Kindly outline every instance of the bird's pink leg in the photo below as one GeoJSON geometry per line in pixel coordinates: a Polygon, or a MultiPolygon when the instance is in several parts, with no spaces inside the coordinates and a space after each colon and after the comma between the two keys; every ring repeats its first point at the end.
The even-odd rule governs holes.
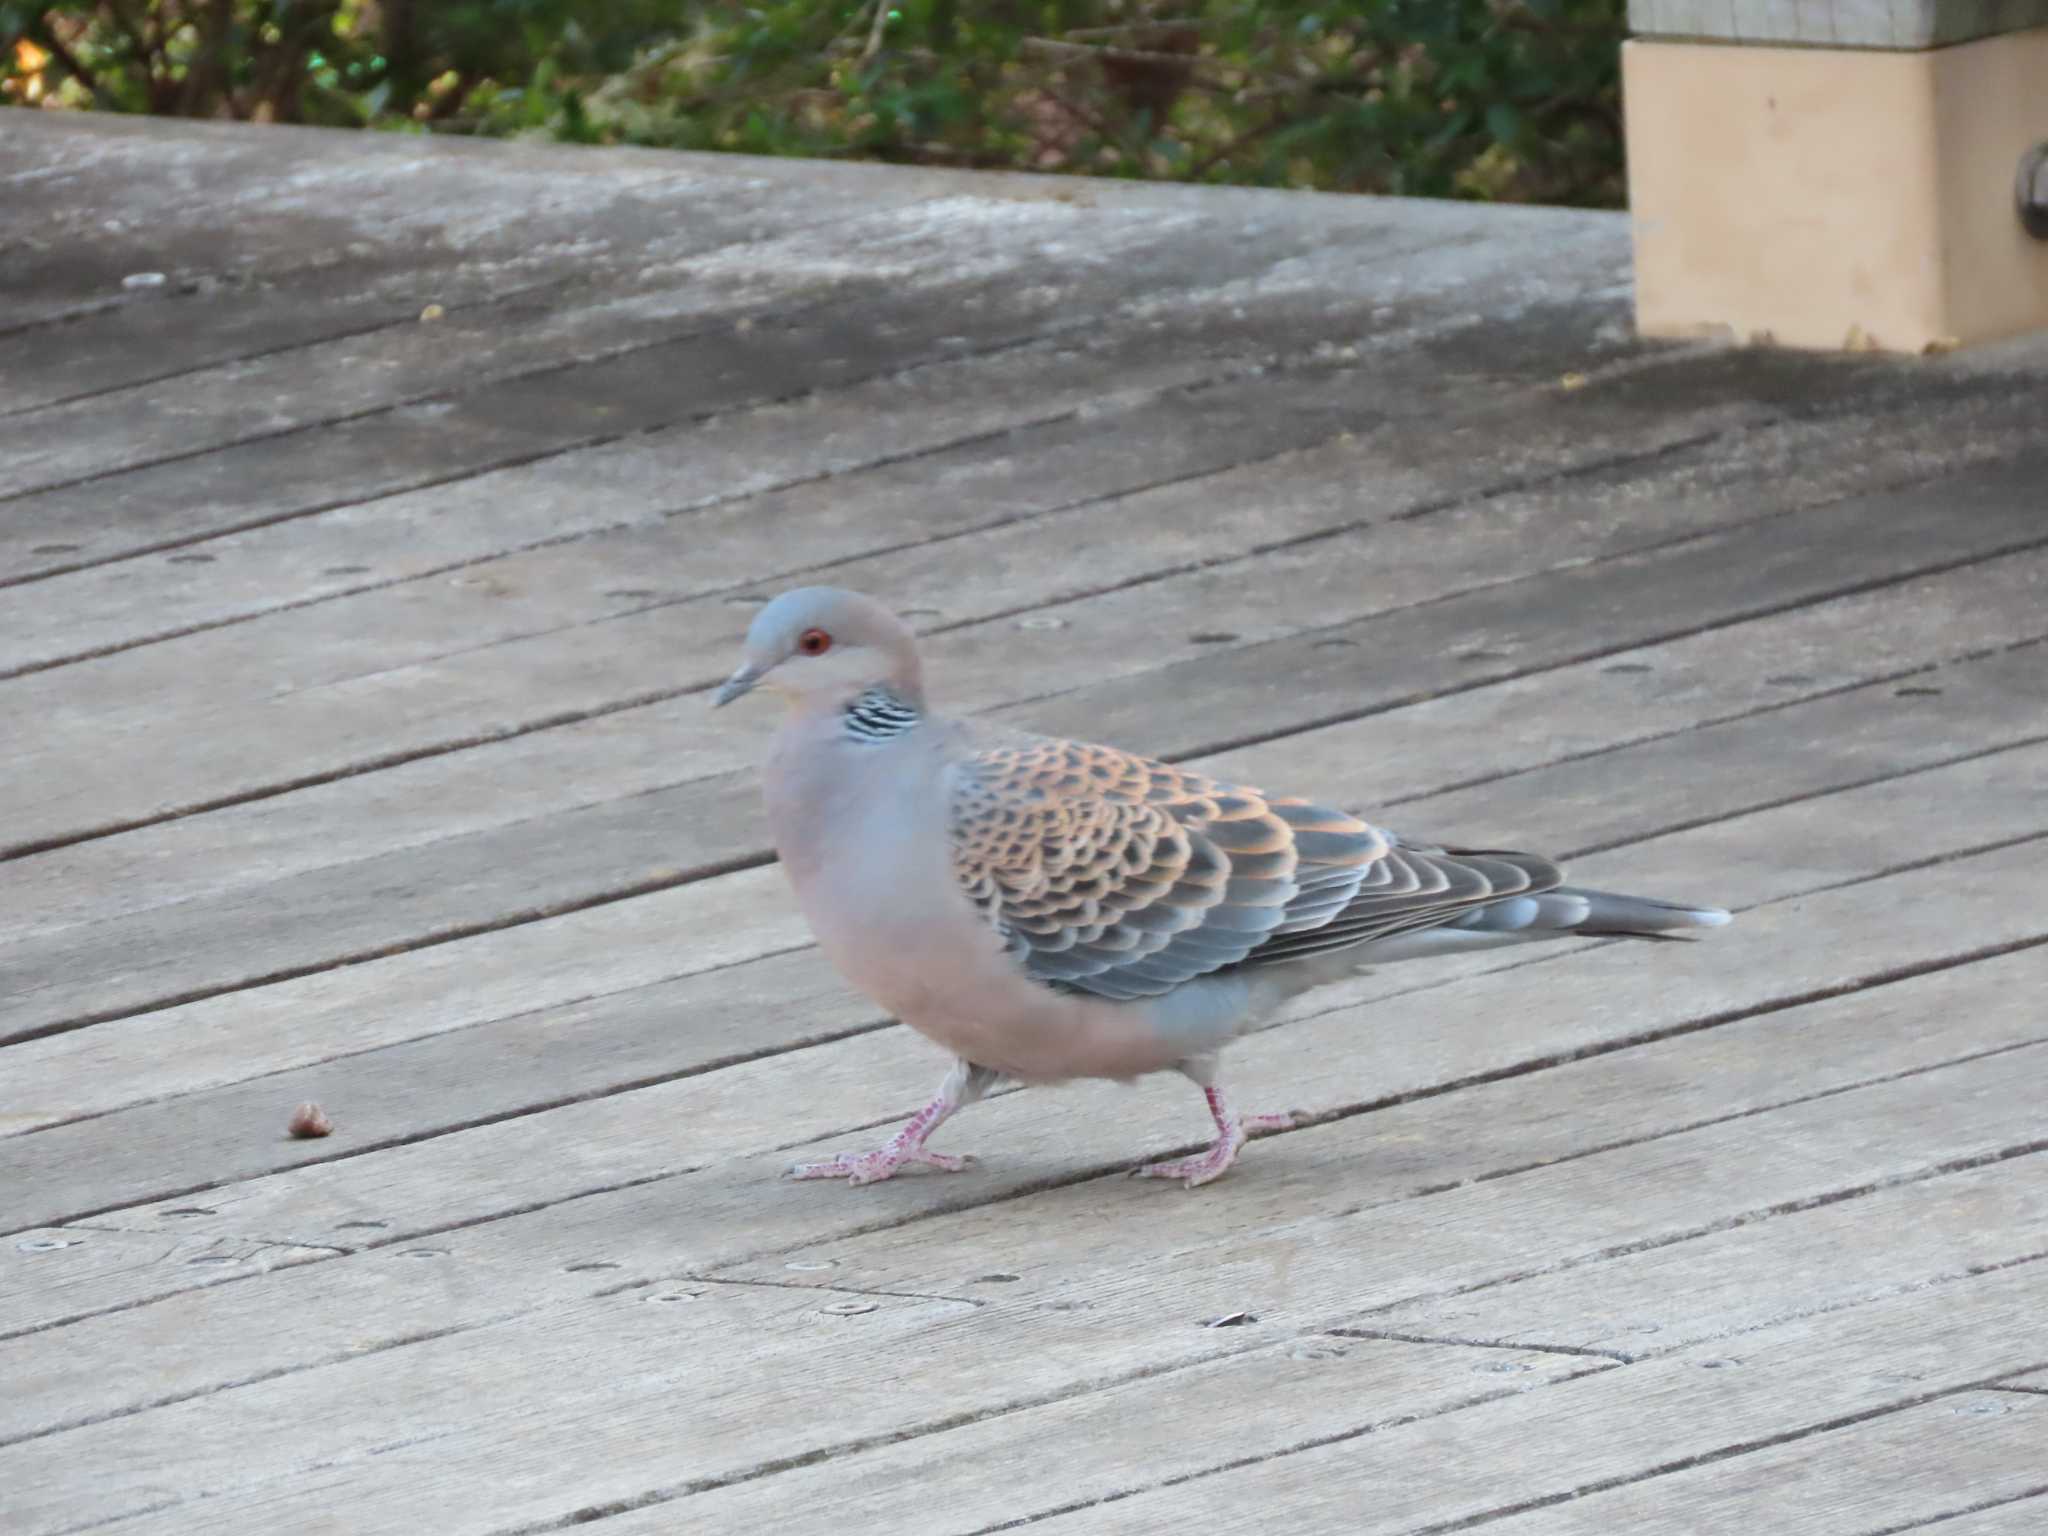
{"type": "Polygon", "coordinates": [[[796,1164],[789,1173],[795,1179],[841,1178],[853,1187],[890,1178],[903,1166],[922,1165],[949,1172],[964,1171],[974,1160],[970,1157],[930,1152],[924,1144],[932,1133],[958,1109],[979,1099],[998,1075],[962,1061],[949,1074],[938,1094],[883,1146],[864,1153],[843,1153],[823,1161],[796,1164]]]}
{"type": "Polygon", "coordinates": [[[1296,1113],[1239,1116],[1219,1087],[1208,1083],[1202,1088],[1217,1130],[1217,1138],[1204,1153],[1182,1159],[1148,1164],[1133,1171],[1133,1176],[1182,1179],[1189,1189],[1208,1182],[1228,1171],[1249,1135],[1293,1128],[1301,1122],[1296,1113]]]}

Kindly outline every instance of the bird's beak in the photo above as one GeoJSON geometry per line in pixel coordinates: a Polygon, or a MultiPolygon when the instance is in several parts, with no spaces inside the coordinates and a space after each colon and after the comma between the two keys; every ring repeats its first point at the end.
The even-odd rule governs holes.
{"type": "Polygon", "coordinates": [[[762,669],[744,665],[737,670],[716,690],[711,701],[714,708],[721,707],[741,697],[753,689],[759,682],[763,674],[762,669]]]}

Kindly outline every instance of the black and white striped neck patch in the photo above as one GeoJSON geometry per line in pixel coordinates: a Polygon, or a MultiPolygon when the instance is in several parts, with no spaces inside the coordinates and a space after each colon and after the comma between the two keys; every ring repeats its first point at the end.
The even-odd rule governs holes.
{"type": "Polygon", "coordinates": [[[849,739],[866,744],[876,744],[892,740],[917,726],[922,718],[921,711],[884,686],[876,686],[865,691],[849,704],[844,715],[844,727],[849,739]]]}

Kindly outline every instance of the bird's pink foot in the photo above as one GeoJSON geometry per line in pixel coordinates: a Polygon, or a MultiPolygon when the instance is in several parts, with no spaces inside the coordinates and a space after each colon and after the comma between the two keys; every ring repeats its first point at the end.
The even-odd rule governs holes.
{"type": "Polygon", "coordinates": [[[828,1160],[797,1164],[790,1169],[790,1177],[800,1179],[844,1178],[851,1187],[888,1179],[904,1167],[914,1165],[928,1166],[947,1172],[962,1172],[974,1161],[971,1157],[936,1153],[922,1147],[900,1147],[893,1141],[885,1146],[863,1153],[841,1153],[828,1160]]]}
{"type": "Polygon", "coordinates": [[[1231,1111],[1214,1088],[1206,1090],[1218,1128],[1218,1137],[1203,1154],[1145,1165],[1133,1171],[1133,1176],[1183,1180],[1187,1188],[1194,1188],[1218,1178],[1232,1166],[1249,1135],[1292,1129],[1304,1121],[1298,1113],[1266,1114],[1240,1117],[1231,1111]]]}
{"type": "Polygon", "coordinates": [[[828,1160],[794,1165],[789,1174],[796,1179],[844,1178],[851,1187],[889,1179],[905,1166],[922,1165],[948,1172],[964,1171],[973,1158],[936,1153],[926,1149],[925,1141],[957,1108],[962,1099],[949,1078],[947,1087],[881,1147],[864,1153],[842,1153],[828,1160]]]}
{"type": "Polygon", "coordinates": [[[1175,1160],[1146,1164],[1134,1170],[1132,1176],[1183,1180],[1187,1188],[1193,1188],[1220,1177],[1234,1162],[1243,1142],[1219,1139],[1203,1154],[1175,1160]]]}

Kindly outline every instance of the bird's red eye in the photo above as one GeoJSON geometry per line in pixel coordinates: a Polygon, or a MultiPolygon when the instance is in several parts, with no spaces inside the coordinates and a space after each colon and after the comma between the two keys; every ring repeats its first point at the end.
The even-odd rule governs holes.
{"type": "Polygon", "coordinates": [[[804,632],[799,638],[798,648],[801,653],[808,656],[819,656],[828,651],[832,643],[830,635],[821,629],[813,628],[804,632]]]}

